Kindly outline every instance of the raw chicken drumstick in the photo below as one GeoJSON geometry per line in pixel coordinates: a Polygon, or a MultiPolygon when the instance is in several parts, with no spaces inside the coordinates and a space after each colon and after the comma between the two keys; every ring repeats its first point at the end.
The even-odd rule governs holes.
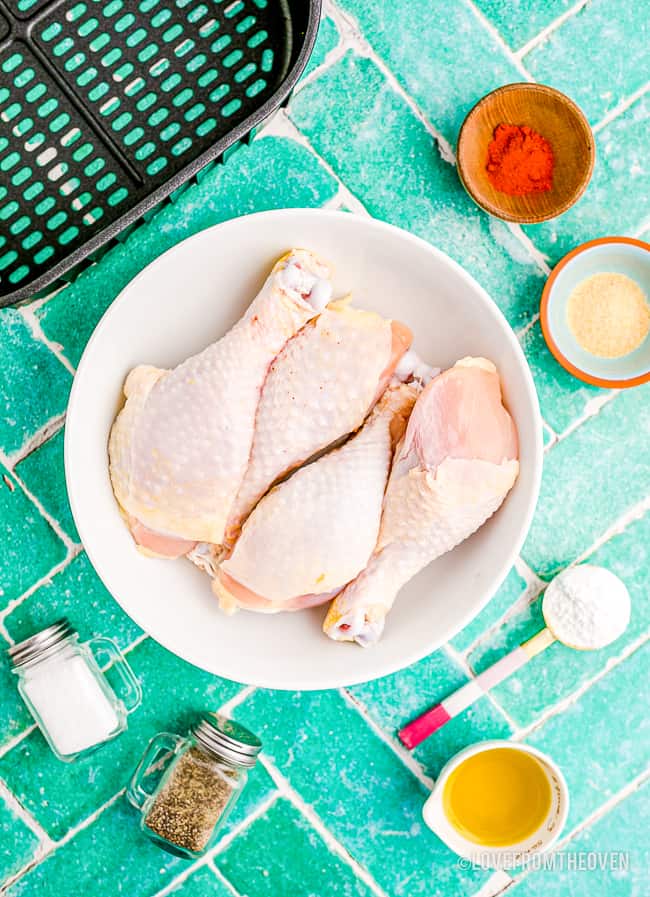
{"type": "Polygon", "coordinates": [[[324,632],[335,640],[355,641],[363,646],[377,641],[383,631],[385,618],[402,586],[432,560],[452,549],[478,529],[498,509],[518,476],[518,441],[514,423],[502,403],[500,384],[495,365],[483,358],[465,358],[434,379],[418,397],[402,443],[397,451],[386,492],[378,541],[375,551],[366,568],[334,599],[324,622],[324,632]]]}
{"type": "Polygon", "coordinates": [[[350,306],[348,298],[332,303],[313,321],[288,342],[273,363],[265,382],[257,411],[252,451],[247,469],[229,517],[227,537],[234,542],[241,525],[257,502],[273,483],[337,440],[359,428],[375,401],[381,396],[395,368],[410,345],[412,334],[405,325],[350,306]]]}
{"type": "Polygon", "coordinates": [[[248,518],[231,555],[219,568],[213,586],[225,611],[233,611],[237,606],[264,612],[301,609],[326,602],[365,567],[377,542],[383,497],[395,445],[401,439],[418,391],[414,384],[390,385],[360,431],[343,445],[302,468],[266,495],[248,518]]]}
{"type": "Polygon", "coordinates": [[[148,553],[175,558],[190,551],[198,540],[218,544],[223,540],[227,519],[247,467],[252,444],[257,406],[269,367],[288,340],[323,309],[331,297],[330,271],[324,262],[306,250],[294,250],[279,260],[246,314],[224,337],[170,371],[139,365],[129,373],[124,386],[126,403],[113,425],[109,442],[110,473],[115,496],[125,514],[135,541],[148,553]]]}

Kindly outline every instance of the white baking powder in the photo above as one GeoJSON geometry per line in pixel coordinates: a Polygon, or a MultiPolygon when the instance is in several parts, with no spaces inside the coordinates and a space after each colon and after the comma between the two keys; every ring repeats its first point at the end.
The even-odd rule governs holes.
{"type": "Polygon", "coordinates": [[[119,728],[120,722],[116,709],[81,654],[69,654],[65,657],[60,654],[23,669],[22,687],[25,697],[30,701],[39,717],[41,728],[45,730],[60,755],[71,755],[103,742],[119,728]]]}
{"type": "Polygon", "coordinates": [[[585,650],[601,648],[616,640],[626,628],[630,617],[630,597],[626,586],[615,574],[604,568],[593,565],[584,564],[564,571],[551,582],[544,595],[542,609],[546,625],[558,640],[572,647],[585,650]]]}

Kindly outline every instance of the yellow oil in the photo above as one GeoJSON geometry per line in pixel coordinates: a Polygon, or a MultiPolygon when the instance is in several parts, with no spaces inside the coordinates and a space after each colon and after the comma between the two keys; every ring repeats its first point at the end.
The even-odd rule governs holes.
{"type": "Polygon", "coordinates": [[[512,845],[532,835],[543,823],[550,809],[552,796],[550,784],[541,764],[534,756],[512,748],[495,748],[472,755],[458,766],[449,777],[443,790],[443,808],[448,821],[463,837],[482,846],[499,847],[512,845]]]}

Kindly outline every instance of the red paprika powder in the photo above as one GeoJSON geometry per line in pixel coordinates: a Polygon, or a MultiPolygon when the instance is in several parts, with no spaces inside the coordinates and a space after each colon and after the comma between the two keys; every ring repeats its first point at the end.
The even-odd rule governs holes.
{"type": "Polygon", "coordinates": [[[496,189],[509,195],[525,195],[531,193],[549,191],[552,187],[554,157],[551,145],[543,136],[530,127],[500,123],[495,130],[493,139],[488,146],[488,156],[486,168],[489,180],[496,189]]]}

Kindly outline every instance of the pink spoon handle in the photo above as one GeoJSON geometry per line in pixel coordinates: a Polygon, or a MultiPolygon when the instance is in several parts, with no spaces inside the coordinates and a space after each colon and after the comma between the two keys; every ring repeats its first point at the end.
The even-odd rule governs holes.
{"type": "Polygon", "coordinates": [[[526,642],[516,648],[487,669],[481,674],[458,689],[440,703],[431,708],[401,729],[398,733],[399,738],[406,747],[411,750],[453,718],[457,716],[474,702],[487,693],[487,691],[504,680],[555,640],[552,634],[546,627],[526,642]]]}

